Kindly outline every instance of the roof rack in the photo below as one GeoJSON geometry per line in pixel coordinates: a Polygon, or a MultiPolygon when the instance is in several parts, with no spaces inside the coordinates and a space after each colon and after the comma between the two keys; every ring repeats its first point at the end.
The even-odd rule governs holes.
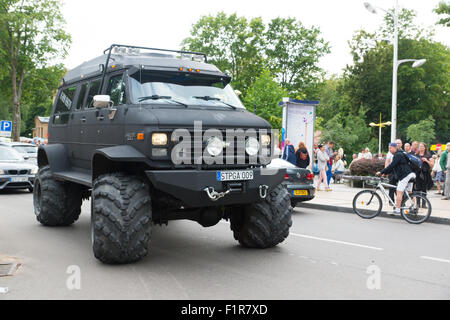
{"type": "Polygon", "coordinates": [[[104,50],[103,54],[107,54],[105,53],[108,52],[108,54],[105,66],[103,68],[103,73],[99,90],[98,94],[101,94],[103,87],[106,74],[108,65],[110,60],[112,51],[114,48],[118,48],[141,49],[148,50],[165,52],[178,53],[182,55],[184,54],[188,54],[202,56],[204,57],[204,62],[207,63],[207,57],[205,53],[187,51],[179,50],[173,50],[154,48],[147,47],[135,46],[116,44],[112,44],[110,47],[104,50]]]}

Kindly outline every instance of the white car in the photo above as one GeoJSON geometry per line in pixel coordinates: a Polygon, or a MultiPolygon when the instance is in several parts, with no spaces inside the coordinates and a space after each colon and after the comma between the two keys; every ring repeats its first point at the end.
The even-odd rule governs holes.
{"type": "Polygon", "coordinates": [[[19,153],[9,146],[0,145],[0,190],[7,189],[27,189],[31,192],[33,191],[35,175],[38,173],[38,166],[24,160],[20,153],[19,153]]]}
{"type": "Polygon", "coordinates": [[[0,145],[2,145],[7,146],[12,148],[16,151],[21,154],[25,161],[30,162],[37,165],[37,159],[38,147],[34,145],[26,143],[21,142],[1,143],[0,141],[0,145]]]}

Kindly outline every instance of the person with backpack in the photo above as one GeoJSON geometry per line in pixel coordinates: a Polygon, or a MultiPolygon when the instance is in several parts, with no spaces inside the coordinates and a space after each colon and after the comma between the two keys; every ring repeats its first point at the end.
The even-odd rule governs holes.
{"type": "MultiPolygon", "coordinates": [[[[416,155],[422,162],[420,169],[418,171],[416,180],[415,189],[417,191],[423,192],[425,194],[432,188],[434,184],[431,175],[432,169],[434,165],[434,160],[429,152],[425,143],[421,142],[419,145],[416,155]]],[[[425,206],[427,203],[422,204],[425,206]]]]}
{"type": "Polygon", "coordinates": [[[381,171],[376,173],[377,176],[384,175],[392,173],[396,176],[399,182],[398,182],[396,190],[397,190],[397,195],[395,201],[396,206],[392,214],[400,214],[400,210],[402,202],[404,191],[412,192],[413,188],[412,180],[416,179],[416,175],[411,168],[409,162],[408,158],[403,150],[399,149],[398,145],[395,143],[391,143],[389,146],[389,150],[393,156],[392,162],[385,168],[381,171]]]}
{"type": "Polygon", "coordinates": [[[305,143],[301,142],[300,141],[298,148],[295,155],[296,155],[296,166],[300,168],[304,168],[306,169],[310,164],[310,157],[307,149],[305,143]]]}
{"type": "Polygon", "coordinates": [[[294,165],[296,165],[295,149],[293,145],[291,144],[289,139],[286,139],[285,143],[285,147],[283,152],[282,159],[287,161],[294,165]]]}
{"type": "MultiPolygon", "coordinates": [[[[394,172],[390,174],[389,175],[389,184],[394,185],[396,185],[399,181],[394,172]]],[[[389,166],[391,163],[393,159],[394,155],[390,152],[388,152],[385,162],[385,168],[389,166]]],[[[397,139],[394,144],[397,144],[397,150],[403,151],[402,149],[403,143],[401,139],[397,139]]],[[[389,189],[389,196],[391,200],[395,203],[395,190],[393,189],[389,189]]],[[[390,201],[388,205],[392,206],[390,201]]]]}

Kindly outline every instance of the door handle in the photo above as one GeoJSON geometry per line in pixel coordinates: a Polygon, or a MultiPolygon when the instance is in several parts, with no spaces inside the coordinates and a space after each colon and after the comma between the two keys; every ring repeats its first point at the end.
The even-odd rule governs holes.
{"type": "Polygon", "coordinates": [[[80,121],[84,123],[85,121],[86,123],[86,119],[87,118],[84,117],[80,118],[80,121]]]}
{"type": "Polygon", "coordinates": [[[97,117],[97,120],[102,121],[104,120],[104,116],[102,115],[101,115],[97,117]]]}

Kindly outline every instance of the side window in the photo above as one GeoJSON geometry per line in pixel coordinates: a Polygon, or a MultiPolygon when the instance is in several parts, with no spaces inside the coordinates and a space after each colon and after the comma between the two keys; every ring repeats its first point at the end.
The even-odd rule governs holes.
{"type": "Polygon", "coordinates": [[[75,86],[63,90],[60,94],[55,110],[55,114],[60,113],[69,112],[72,106],[72,105],[76,90],[75,86]]]}
{"type": "Polygon", "coordinates": [[[126,103],[126,98],[125,83],[123,80],[123,75],[121,74],[122,75],[117,75],[110,78],[109,81],[108,87],[107,94],[110,95],[111,101],[113,101],[115,106],[121,105],[126,103]]]}
{"type": "Polygon", "coordinates": [[[72,107],[73,102],[77,86],[67,88],[61,91],[57,102],[54,114],[53,123],[56,124],[67,124],[69,120],[69,113],[72,107]]]}
{"type": "Polygon", "coordinates": [[[81,85],[80,91],[78,96],[78,100],[76,104],[76,110],[78,110],[82,109],[83,105],[87,90],[88,86],[88,83],[85,83],[81,85]]]}
{"type": "Polygon", "coordinates": [[[86,104],[86,108],[92,108],[93,106],[93,97],[96,95],[98,95],[98,93],[100,86],[100,79],[90,82],[90,85],[87,99],[86,104]]]}

